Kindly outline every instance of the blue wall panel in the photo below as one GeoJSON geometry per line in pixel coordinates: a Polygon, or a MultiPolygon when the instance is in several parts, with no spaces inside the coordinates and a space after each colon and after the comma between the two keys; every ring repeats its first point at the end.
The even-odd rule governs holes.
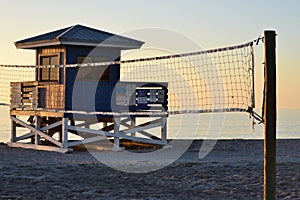
{"type": "MultiPolygon", "coordinates": [[[[68,110],[91,111],[111,111],[111,103],[112,95],[115,85],[119,81],[120,77],[120,65],[110,65],[109,68],[109,75],[110,73],[109,81],[84,81],[76,80],[76,77],[78,69],[76,68],[67,68],[66,77],[66,84],[65,109],[68,110]]],[[[77,56],[102,56],[107,57],[111,60],[120,60],[120,50],[111,48],[99,48],[95,49],[91,47],[67,46],[67,56],[66,58],[67,64],[75,64],[77,61],[77,56]]]]}

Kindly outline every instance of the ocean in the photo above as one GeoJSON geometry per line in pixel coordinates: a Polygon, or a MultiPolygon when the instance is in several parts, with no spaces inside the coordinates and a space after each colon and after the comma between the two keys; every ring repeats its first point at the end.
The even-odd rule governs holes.
{"type": "MultiPolygon", "coordinates": [[[[201,114],[194,114],[174,115],[168,116],[167,129],[168,139],[264,139],[264,134],[263,132],[264,128],[263,124],[259,124],[256,122],[253,126],[253,121],[247,113],[205,113],[201,114]]],[[[283,139],[300,138],[300,110],[290,109],[279,109],[277,117],[277,139],[283,139]]],[[[7,143],[10,139],[10,130],[9,107],[0,106],[0,142],[7,143]]]]}

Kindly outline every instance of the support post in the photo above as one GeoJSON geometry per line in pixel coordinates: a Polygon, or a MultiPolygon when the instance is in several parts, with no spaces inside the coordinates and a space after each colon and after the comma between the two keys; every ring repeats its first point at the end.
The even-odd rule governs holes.
{"type": "Polygon", "coordinates": [[[264,69],[265,79],[264,109],[264,121],[265,125],[264,130],[264,200],[276,200],[276,35],[275,31],[264,31],[265,56],[265,65],[264,69]]]}
{"type": "MultiPolygon", "coordinates": [[[[16,127],[17,125],[15,121],[11,119],[11,137],[10,141],[12,142],[16,142],[16,127]]],[[[11,117],[16,117],[16,115],[12,115],[11,117]]]]}
{"type": "Polygon", "coordinates": [[[67,128],[69,119],[64,117],[62,119],[62,145],[64,149],[67,149],[68,147],[68,130],[67,128]]]}
{"type": "Polygon", "coordinates": [[[103,128],[107,126],[108,125],[107,122],[102,122],[103,124],[103,128]]]}
{"type": "MultiPolygon", "coordinates": [[[[120,118],[119,117],[115,117],[114,120],[114,134],[119,135],[120,122],[120,118]]],[[[120,148],[120,138],[118,137],[114,137],[114,148],[117,150],[121,149],[120,148]]]]}
{"type": "Polygon", "coordinates": [[[161,139],[163,143],[163,144],[167,145],[167,119],[166,117],[162,117],[162,121],[161,132],[161,139]]]}
{"type": "MultiPolygon", "coordinates": [[[[136,118],[137,117],[134,116],[130,117],[130,127],[128,128],[134,128],[136,124],[136,118]]],[[[136,135],[136,133],[134,132],[130,134],[132,135],[131,136],[135,137],[136,135]]]]}
{"type": "MultiPolygon", "coordinates": [[[[37,116],[35,116],[36,120],[35,123],[35,127],[38,131],[40,129],[41,123],[41,117],[37,116]]],[[[40,136],[39,135],[35,133],[35,145],[39,145],[40,143],[40,136]]]]}
{"type": "Polygon", "coordinates": [[[85,119],[84,123],[84,127],[89,129],[90,128],[90,124],[87,119],[86,121],[85,119]]]}

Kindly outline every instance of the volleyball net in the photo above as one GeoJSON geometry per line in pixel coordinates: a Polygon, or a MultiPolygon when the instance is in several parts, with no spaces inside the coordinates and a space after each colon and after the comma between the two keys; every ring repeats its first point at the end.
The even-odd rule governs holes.
{"type": "Polygon", "coordinates": [[[254,62],[253,41],[245,44],[223,48],[203,51],[165,56],[98,63],[89,63],[68,65],[52,66],[24,66],[0,65],[0,105],[10,105],[10,82],[34,81],[36,75],[35,68],[64,67],[72,67],[105,66],[109,66],[113,67],[120,66],[120,81],[137,82],[149,82],[153,83],[166,82],[168,85],[168,114],[174,114],[193,113],[216,112],[245,111],[250,111],[255,107],[254,92],[254,62]]]}
{"type": "Polygon", "coordinates": [[[121,79],[128,81],[164,82],[168,82],[168,103],[169,113],[190,113],[238,111],[246,111],[254,107],[254,60],[253,43],[252,42],[241,45],[198,52],[196,52],[133,60],[126,61],[122,61],[121,70],[121,79]]]}

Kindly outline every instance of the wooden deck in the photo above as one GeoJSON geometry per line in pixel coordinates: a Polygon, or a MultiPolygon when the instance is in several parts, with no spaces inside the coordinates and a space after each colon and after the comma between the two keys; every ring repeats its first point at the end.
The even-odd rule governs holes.
{"type": "Polygon", "coordinates": [[[47,117],[64,117],[64,112],[60,111],[53,111],[37,110],[11,110],[10,113],[11,116],[30,116],[47,117]]]}

